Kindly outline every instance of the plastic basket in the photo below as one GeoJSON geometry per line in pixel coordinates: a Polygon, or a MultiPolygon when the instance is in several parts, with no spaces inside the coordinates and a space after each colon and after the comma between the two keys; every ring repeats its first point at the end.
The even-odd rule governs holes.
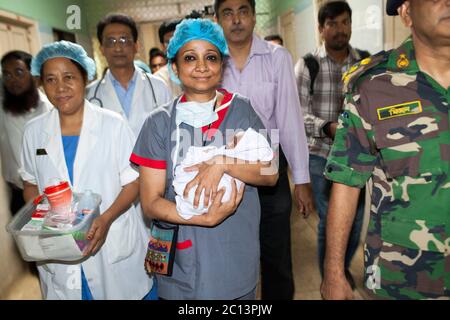
{"type": "MultiPolygon", "coordinates": [[[[93,213],[84,216],[80,222],[71,228],[63,231],[42,229],[38,231],[21,230],[31,219],[32,214],[37,207],[31,201],[23,207],[6,227],[7,231],[13,236],[24,261],[44,261],[48,260],[63,261],[67,262],[80,260],[84,258],[82,253],[84,248],[90,243],[86,238],[87,234],[95,218],[100,215],[99,208],[101,201],[101,196],[94,193],[92,195],[95,200],[95,206],[93,213]]],[[[82,195],[74,193],[74,201],[78,201],[82,195]]]]}

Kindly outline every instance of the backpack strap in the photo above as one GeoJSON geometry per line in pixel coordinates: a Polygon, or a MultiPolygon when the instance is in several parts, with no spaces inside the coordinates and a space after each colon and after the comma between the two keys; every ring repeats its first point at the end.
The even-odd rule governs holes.
{"type": "Polygon", "coordinates": [[[303,57],[306,66],[309,72],[310,76],[310,90],[309,92],[311,96],[314,95],[314,84],[318,74],[320,67],[319,63],[315,57],[310,53],[303,57]]]}
{"type": "Polygon", "coordinates": [[[360,57],[360,60],[362,60],[371,56],[370,52],[364,50],[356,49],[356,50],[360,57]]]}

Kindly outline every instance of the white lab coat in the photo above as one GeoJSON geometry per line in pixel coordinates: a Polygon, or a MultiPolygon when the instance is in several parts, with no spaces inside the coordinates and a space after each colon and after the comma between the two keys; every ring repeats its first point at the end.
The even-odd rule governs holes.
{"type": "MultiPolygon", "coordinates": [[[[96,107],[85,100],[84,118],[73,170],[73,190],[80,193],[88,189],[103,196],[99,212],[103,213],[115,200],[123,186],[137,179],[139,174],[130,167],[129,159],[135,139],[129,127],[121,117],[113,112],[96,107]]],[[[94,299],[142,299],[149,291],[152,286],[152,281],[146,273],[144,263],[148,238],[141,216],[133,205],[128,211],[120,216],[111,226],[105,243],[99,252],[82,263],[85,274],[94,299]]],[[[65,162],[58,111],[55,109],[34,119],[27,124],[24,136],[21,175],[24,180],[37,185],[41,194],[49,179],[56,177],[69,182],[68,171],[65,162]],[[36,149],[46,149],[47,155],[36,155],[36,149]]],[[[38,265],[44,296],[48,299],[81,299],[80,264],[50,264],[38,265]]]]}
{"type": "Polygon", "coordinates": [[[52,105],[41,91],[39,91],[39,101],[37,107],[24,114],[18,115],[14,115],[8,112],[3,109],[3,98],[0,96],[0,150],[2,169],[2,174],[5,181],[13,184],[18,188],[23,189],[23,184],[18,171],[20,164],[20,156],[22,147],[22,143],[25,124],[30,120],[39,115],[51,109],[52,105]]]}
{"type": "Polygon", "coordinates": [[[171,100],[171,94],[165,83],[161,79],[147,73],[152,85],[150,86],[144,72],[136,68],[135,70],[138,74],[134,91],[131,108],[128,118],[124,112],[115,90],[111,78],[111,73],[108,68],[104,78],[93,82],[87,88],[86,98],[94,104],[100,105],[98,99],[102,102],[103,108],[107,108],[121,114],[128,122],[132,130],[136,137],[138,136],[145,120],[151,112],[159,106],[165,104],[171,100]],[[157,104],[154,103],[152,88],[153,87],[157,104]],[[96,99],[93,99],[97,85],[98,87],[97,94],[95,95],[96,99]]]}

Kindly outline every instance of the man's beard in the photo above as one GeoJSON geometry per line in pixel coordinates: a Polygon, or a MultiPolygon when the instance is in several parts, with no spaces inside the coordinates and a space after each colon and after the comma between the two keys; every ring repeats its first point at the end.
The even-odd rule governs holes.
{"type": "Polygon", "coordinates": [[[349,45],[349,37],[345,34],[337,34],[330,42],[329,47],[334,50],[339,51],[346,49],[349,45]],[[343,39],[344,40],[339,40],[339,39],[343,39]]]}
{"type": "Polygon", "coordinates": [[[339,43],[334,43],[329,46],[329,47],[334,50],[336,51],[340,51],[345,49],[348,48],[349,44],[348,43],[342,44],[344,43],[338,44],[339,43]]]}
{"type": "Polygon", "coordinates": [[[20,115],[26,113],[33,108],[37,107],[39,100],[39,95],[38,90],[33,80],[31,80],[30,88],[19,96],[12,95],[6,88],[3,84],[4,97],[3,102],[3,106],[4,110],[11,113],[15,115],[20,115]]]}

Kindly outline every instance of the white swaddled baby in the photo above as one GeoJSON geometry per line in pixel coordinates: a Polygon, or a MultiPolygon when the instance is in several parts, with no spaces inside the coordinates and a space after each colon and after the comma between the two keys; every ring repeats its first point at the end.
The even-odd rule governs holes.
{"type": "MultiPolygon", "coordinates": [[[[250,128],[236,135],[234,141],[234,145],[224,146],[218,148],[214,146],[200,147],[190,146],[186,156],[179,166],[175,168],[175,176],[173,184],[176,194],[176,207],[178,212],[181,217],[187,220],[191,218],[195,215],[201,215],[207,212],[209,207],[203,207],[204,199],[204,191],[202,191],[198,208],[194,208],[193,203],[195,197],[196,187],[192,188],[189,193],[188,198],[184,199],[183,195],[186,185],[195,178],[198,172],[184,172],[185,168],[207,161],[217,155],[223,155],[227,157],[250,161],[259,161],[268,162],[272,160],[274,155],[272,150],[266,138],[254,130],[250,128]]],[[[225,188],[225,192],[222,199],[222,203],[229,201],[231,195],[232,189],[231,185],[233,178],[227,174],[223,174],[219,184],[218,189],[225,188]]],[[[243,182],[236,178],[237,189],[239,190],[243,182]]]]}

